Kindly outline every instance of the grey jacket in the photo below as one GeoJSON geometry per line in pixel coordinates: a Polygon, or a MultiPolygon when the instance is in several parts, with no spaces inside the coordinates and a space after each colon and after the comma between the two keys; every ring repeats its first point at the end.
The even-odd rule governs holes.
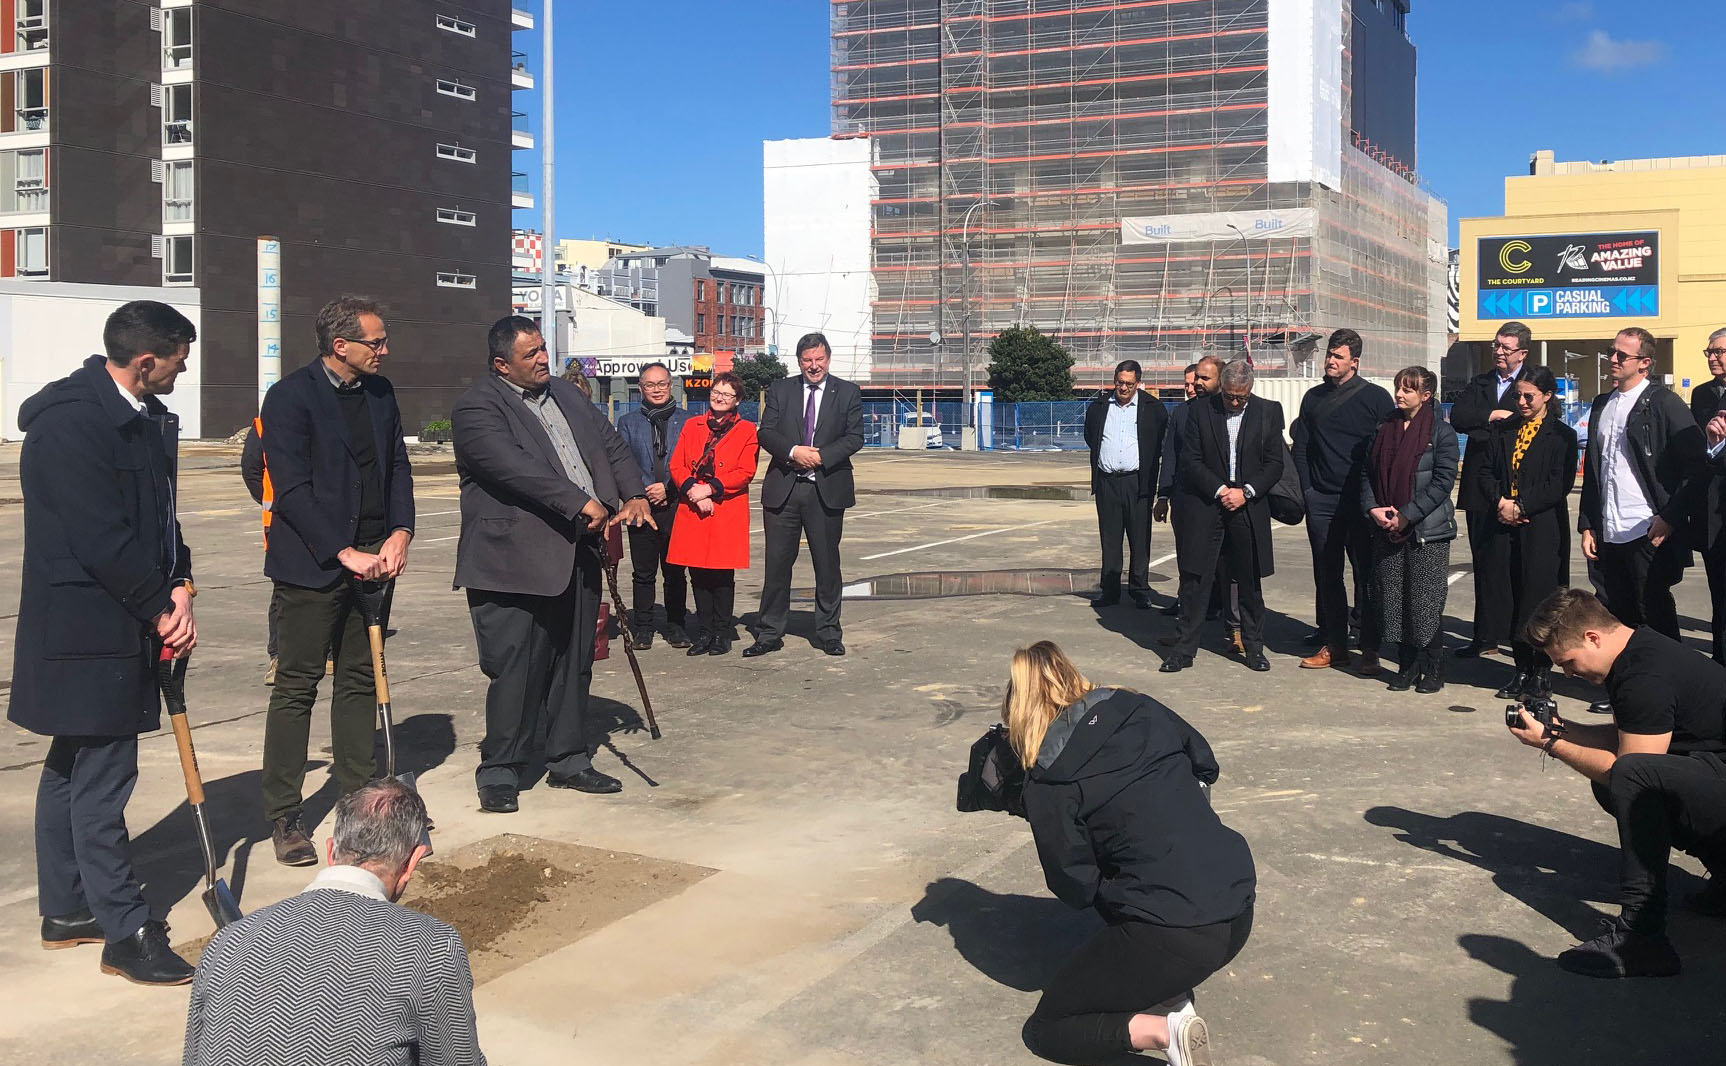
{"type": "MultiPolygon", "coordinates": [[[[585,521],[578,517],[590,498],[569,479],[545,428],[506,382],[492,373],[466,390],[452,411],[452,431],[460,490],[461,529],[454,580],[455,587],[538,596],[559,596],[569,587],[578,549],[585,537],[585,521]]],[[[552,396],[570,425],[579,451],[593,477],[596,498],[613,512],[624,500],[644,494],[643,479],[626,442],[591,402],[568,382],[554,377],[549,384],[552,396]]]]}
{"type": "MultiPolygon", "coordinates": [[[[1435,418],[1430,442],[1420,459],[1416,474],[1414,493],[1410,503],[1399,512],[1408,519],[1413,528],[1411,540],[1421,544],[1449,541],[1457,537],[1456,507],[1451,495],[1458,479],[1460,446],[1456,431],[1442,418],[1435,418]]],[[[1366,473],[1362,478],[1360,505],[1363,514],[1384,504],[1378,501],[1374,490],[1369,445],[1366,473]]]]}

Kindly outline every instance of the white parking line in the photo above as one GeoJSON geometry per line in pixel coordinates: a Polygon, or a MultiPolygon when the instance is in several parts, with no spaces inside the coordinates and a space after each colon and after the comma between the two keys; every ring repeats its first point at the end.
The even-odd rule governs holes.
{"type": "Polygon", "coordinates": [[[1046,520],[1015,526],[996,529],[929,543],[862,557],[862,561],[869,561],[945,545],[968,541],[1001,533],[1037,527],[1058,522],[1069,522],[1068,518],[1046,520]]]}
{"type": "Polygon", "coordinates": [[[851,515],[847,515],[847,519],[858,519],[912,512],[938,507],[950,502],[949,500],[943,499],[924,504],[893,510],[887,510],[851,515]]]}
{"type": "Polygon", "coordinates": [[[1453,585],[1469,572],[1460,570],[1450,574],[1447,578],[1447,585],[1453,585]]]}

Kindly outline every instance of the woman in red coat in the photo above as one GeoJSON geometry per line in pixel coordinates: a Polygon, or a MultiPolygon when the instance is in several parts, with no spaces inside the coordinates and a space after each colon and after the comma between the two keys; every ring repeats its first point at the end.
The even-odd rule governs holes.
{"type": "Polygon", "coordinates": [[[669,463],[670,477],[679,486],[680,498],[665,561],[688,567],[701,632],[686,654],[727,655],[735,638],[732,623],[735,593],[735,570],[748,568],[751,512],[747,490],[757,470],[758,446],[756,426],[738,416],[738,406],[743,382],[731,371],[715,375],[709,395],[708,417],[687,422],[669,463]]]}

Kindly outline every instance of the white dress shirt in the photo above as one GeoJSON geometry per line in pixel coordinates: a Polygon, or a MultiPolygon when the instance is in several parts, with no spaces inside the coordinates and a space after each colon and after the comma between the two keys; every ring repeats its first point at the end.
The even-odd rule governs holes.
{"type": "Polygon", "coordinates": [[[1620,544],[1631,542],[1649,533],[1655,513],[1637,477],[1626,431],[1628,417],[1649,382],[1645,379],[1628,392],[1615,391],[1602,408],[1599,425],[1591,430],[1600,434],[1600,461],[1602,465],[1602,494],[1603,538],[1607,543],[1620,544]]]}
{"type": "Polygon", "coordinates": [[[1136,391],[1133,399],[1125,406],[1111,399],[1108,406],[1098,457],[1098,466],[1103,473],[1113,474],[1136,472],[1139,468],[1139,446],[1137,428],[1139,413],[1139,396],[1136,391]]]}
{"type": "Polygon", "coordinates": [[[384,902],[389,902],[383,882],[375,874],[361,867],[349,865],[331,865],[323,868],[302,893],[328,889],[340,890],[384,902]]]}

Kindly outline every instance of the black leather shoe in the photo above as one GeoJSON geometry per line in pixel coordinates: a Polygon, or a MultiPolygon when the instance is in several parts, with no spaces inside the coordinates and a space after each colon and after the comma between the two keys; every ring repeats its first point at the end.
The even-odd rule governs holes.
{"type": "Polygon", "coordinates": [[[41,946],[47,950],[57,950],[85,944],[98,944],[106,942],[103,931],[89,909],[85,908],[67,915],[43,917],[41,923],[41,946]]]}
{"type": "Polygon", "coordinates": [[[682,622],[668,624],[668,632],[666,636],[666,641],[669,646],[676,649],[686,649],[692,646],[692,642],[682,622]]]}
{"type": "Polygon", "coordinates": [[[1148,593],[1142,592],[1134,592],[1129,595],[1136,608],[1141,609],[1150,609],[1152,605],[1151,599],[1148,593]]]}
{"type": "Polygon", "coordinates": [[[825,654],[837,657],[844,656],[847,650],[841,640],[833,639],[822,643],[821,647],[825,654]]]}
{"type": "Polygon", "coordinates": [[[1420,676],[1419,664],[1412,664],[1401,669],[1387,685],[1387,690],[1400,692],[1409,690],[1414,687],[1420,676]]]}
{"type": "Polygon", "coordinates": [[[1268,672],[1271,668],[1268,660],[1262,651],[1254,651],[1246,654],[1245,663],[1249,669],[1258,672],[1268,672]]]}
{"type": "Polygon", "coordinates": [[[1593,714],[1610,716],[1613,712],[1612,707],[1609,701],[1599,701],[1590,704],[1587,709],[1589,713],[1593,714]]]}
{"type": "Polygon", "coordinates": [[[1179,605],[1178,602],[1169,604],[1160,609],[1160,614],[1165,617],[1178,617],[1179,613],[1179,605]]]}
{"type": "Polygon", "coordinates": [[[779,651],[783,648],[783,641],[779,639],[763,640],[758,639],[749,647],[742,652],[744,658],[753,658],[779,651]]]}
{"type": "Polygon", "coordinates": [[[106,945],[101,955],[100,971],[105,974],[121,976],[132,982],[145,985],[182,985],[191,982],[195,972],[194,968],[172,950],[168,940],[166,923],[149,919],[139,930],[124,940],[106,945]]]}
{"type": "Polygon", "coordinates": [[[1681,972],[1681,960],[1665,933],[1642,934],[1631,931],[1622,918],[1602,920],[1604,930],[1600,936],[1561,953],[1557,959],[1558,966],[1570,972],[1597,978],[1655,977],[1676,976],[1681,972]]]}
{"type": "Polygon", "coordinates": [[[713,641],[713,637],[704,632],[697,637],[693,642],[687,644],[686,655],[691,656],[704,655],[710,651],[713,641]]]}
{"type": "Polygon", "coordinates": [[[706,654],[713,656],[722,656],[730,653],[733,646],[733,637],[723,633],[714,637],[709,644],[706,654]]]}
{"type": "Polygon", "coordinates": [[[591,794],[613,794],[622,791],[622,782],[590,767],[575,773],[566,775],[554,773],[548,773],[546,781],[550,788],[569,789],[591,794]]]}
{"type": "Polygon", "coordinates": [[[1529,685],[1530,679],[1528,674],[1519,671],[1502,687],[1495,692],[1494,698],[1504,700],[1516,700],[1521,698],[1529,685]]]}
{"type": "Polygon", "coordinates": [[[1104,593],[1094,602],[1097,607],[1112,607],[1118,605],[1120,601],[1120,596],[1118,592],[1112,593],[1104,593]]]}
{"type": "Polygon", "coordinates": [[[1498,645],[1479,642],[1473,642],[1457,650],[1455,656],[1462,659],[1476,658],[1486,655],[1493,655],[1498,653],[1498,645]]]}
{"type": "Polygon", "coordinates": [[[517,787],[505,784],[496,784],[478,787],[478,796],[482,810],[489,813],[516,813],[519,809],[517,787]]]}
{"type": "Polygon", "coordinates": [[[1170,655],[1160,666],[1159,671],[1163,673],[1176,673],[1192,666],[1194,661],[1191,656],[1179,655],[1170,655]]]}
{"type": "Polygon", "coordinates": [[[631,630],[631,638],[637,650],[646,650],[652,647],[655,632],[650,628],[631,630]]]}

